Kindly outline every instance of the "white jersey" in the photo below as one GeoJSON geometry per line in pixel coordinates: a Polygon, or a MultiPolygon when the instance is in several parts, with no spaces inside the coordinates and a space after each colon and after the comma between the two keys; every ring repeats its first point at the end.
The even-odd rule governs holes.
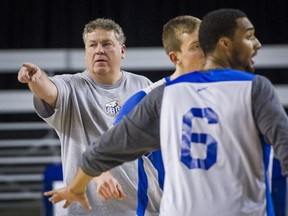
{"type": "Polygon", "coordinates": [[[265,169],[263,161],[262,147],[254,121],[252,111],[251,92],[253,75],[236,73],[229,76],[222,71],[215,70],[214,73],[207,73],[197,79],[197,76],[185,77],[168,83],[164,91],[162,104],[160,129],[162,154],[166,172],[165,181],[165,186],[161,204],[161,215],[170,216],[178,215],[209,216],[219,215],[223,216],[266,215],[266,192],[265,169]],[[174,105],[177,100],[177,106],[174,105]]]}

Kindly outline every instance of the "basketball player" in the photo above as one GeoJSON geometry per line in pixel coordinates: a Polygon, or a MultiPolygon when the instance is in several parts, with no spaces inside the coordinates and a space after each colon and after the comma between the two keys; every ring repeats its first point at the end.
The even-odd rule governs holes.
{"type": "Polygon", "coordinates": [[[93,176],[97,176],[108,169],[152,151],[161,147],[165,171],[165,185],[160,210],[160,215],[171,216],[177,215],[186,216],[210,216],[214,215],[229,216],[274,215],[266,169],[266,161],[264,149],[269,142],[273,146],[275,155],[281,162],[283,175],[287,177],[288,173],[288,121],[287,116],[274,90],[273,85],[265,77],[245,72],[252,72],[254,67],[253,58],[261,46],[255,35],[254,27],[243,11],[235,9],[220,9],[209,13],[203,18],[199,32],[199,41],[207,60],[202,71],[195,72],[183,75],[155,89],[140,102],[137,107],[116,126],[104,134],[99,141],[97,149],[93,146],[83,154],[81,167],[71,184],[65,188],[44,193],[51,196],[50,201],[55,203],[62,199],[66,200],[65,207],[76,201],[89,208],[88,200],[85,193],[86,186],[93,176]]]}
{"type": "MultiPolygon", "coordinates": [[[[123,117],[129,113],[142,99],[154,89],[167,81],[172,80],[181,75],[191,71],[199,70],[203,67],[204,61],[204,54],[199,44],[198,35],[199,27],[201,22],[198,18],[191,16],[179,16],[170,20],[163,26],[162,43],[166,53],[175,66],[175,71],[171,76],[164,78],[135,94],[124,103],[115,121],[115,125],[119,123],[123,117]]],[[[138,189],[137,216],[151,215],[159,215],[159,209],[164,183],[164,175],[165,173],[160,149],[156,150],[138,159],[138,189]]]]}

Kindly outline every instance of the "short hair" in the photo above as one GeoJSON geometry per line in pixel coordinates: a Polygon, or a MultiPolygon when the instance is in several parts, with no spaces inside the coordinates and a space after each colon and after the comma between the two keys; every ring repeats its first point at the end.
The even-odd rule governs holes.
{"type": "Polygon", "coordinates": [[[236,9],[220,9],[213,11],[204,16],[199,31],[199,41],[203,51],[205,55],[215,49],[218,42],[221,37],[227,37],[231,39],[233,39],[235,31],[236,31],[237,27],[237,19],[240,18],[247,17],[245,13],[240,10],[236,9]]]}
{"type": "Polygon", "coordinates": [[[87,23],[84,28],[82,37],[85,45],[87,33],[88,34],[97,29],[101,29],[109,31],[114,31],[116,36],[117,41],[121,44],[125,44],[125,42],[126,38],[122,29],[119,24],[118,24],[111,19],[102,18],[98,18],[94,20],[87,23]]]}
{"type": "Polygon", "coordinates": [[[169,52],[174,51],[181,51],[182,40],[181,42],[180,37],[183,33],[192,33],[199,28],[201,21],[201,20],[195,17],[187,15],[182,15],[184,16],[178,16],[169,20],[163,27],[162,38],[162,43],[166,53],[169,55],[169,52]]]}

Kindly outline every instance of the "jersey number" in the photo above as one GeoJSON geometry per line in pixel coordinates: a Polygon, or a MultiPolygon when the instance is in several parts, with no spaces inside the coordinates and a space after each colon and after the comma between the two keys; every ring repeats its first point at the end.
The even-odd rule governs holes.
{"type": "Polygon", "coordinates": [[[205,118],[208,120],[208,124],[218,124],[218,115],[210,108],[191,108],[183,117],[182,133],[181,154],[181,161],[190,169],[201,169],[208,170],[212,165],[216,163],[217,157],[217,141],[210,134],[200,133],[193,133],[193,118],[205,118]],[[198,144],[206,145],[206,158],[204,159],[197,158],[193,158],[191,154],[191,149],[193,145],[200,145],[198,144]]]}

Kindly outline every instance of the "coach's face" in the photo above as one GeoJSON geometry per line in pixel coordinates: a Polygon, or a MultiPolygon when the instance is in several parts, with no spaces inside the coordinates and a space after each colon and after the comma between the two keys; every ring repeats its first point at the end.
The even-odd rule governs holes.
{"type": "Polygon", "coordinates": [[[113,84],[114,81],[119,79],[120,74],[120,66],[123,59],[125,55],[125,48],[126,48],[124,44],[120,44],[116,37],[116,32],[102,29],[95,29],[95,30],[87,34],[85,42],[85,57],[86,63],[89,73],[93,78],[102,83],[109,84],[113,84]]]}

